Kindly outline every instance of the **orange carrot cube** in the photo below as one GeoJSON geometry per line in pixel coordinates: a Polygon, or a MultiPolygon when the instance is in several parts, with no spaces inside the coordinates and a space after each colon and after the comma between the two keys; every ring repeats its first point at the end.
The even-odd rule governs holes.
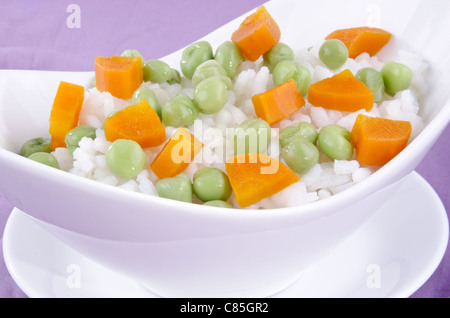
{"type": "Polygon", "coordinates": [[[133,140],[139,144],[143,148],[153,147],[161,145],[166,139],[165,128],[156,112],[148,103],[145,99],[141,99],[138,103],[127,107],[111,116],[106,119],[104,124],[105,136],[107,140],[112,142],[119,139],[124,139],[133,140]]]}
{"type": "Polygon", "coordinates": [[[194,159],[197,154],[199,153],[203,146],[204,145],[184,127],[180,127],[170,139],[150,165],[151,168],[158,178],[162,179],[176,176],[185,170],[194,159]]]}
{"type": "Polygon", "coordinates": [[[308,101],[315,106],[334,110],[354,112],[363,109],[369,111],[373,108],[374,102],[374,94],[364,83],[360,81],[353,75],[351,71],[347,69],[340,73],[328,78],[310,85],[308,93],[308,101]]]}
{"type": "Polygon", "coordinates": [[[281,33],[278,24],[277,24],[263,5],[257,8],[256,12],[250,15],[244,20],[236,31],[232,35],[231,39],[239,48],[245,58],[251,61],[255,61],[280,41],[281,33]]]}
{"type": "Polygon", "coordinates": [[[361,53],[367,52],[371,57],[377,53],[390,41],[392,34],[386,31],[379,28],[365,27],[358,27],[356,28],[352,28],[337,30],[333,32],[326,37],[327,40],[332,39],[338,39],[342,41],[347,47],[349,51],[349,57],[354,58],[358,57],[361,53]]]}
{"type": "Polygon", "coordinates": [[[65,138],[67,133],[78,125],[79,117],[84,100],[84,87],[79,85],[74,84],[62,81],[60,83],[53,103],[49,121],[49,132],[51,136],[51,149],[54,150],[59,147],[66,147],[65,138]]]}
{"type": "Polygon", "coordinates": [[[266,92],[253,96],[252,100],[257,116],[264,120],[271,125],[289,116],[305,105],[305,101],[294,80],[292,79],[287,82],[276,87],[266,92]]]}
{"type": "Polygon", "coordinates": [[[141,57],[131,57],[113,56],[111,57],[97,57],[95,60],[95,70],[96,86],[98,90],[102,92],[105,91],[109,92],[115,97],[123,99],[129,99],[137,88],[143,83],[143,70],[141,57]]]}
{"type": "Polygon", "coordinates": [[[230,158],[226,163],[226,171],[237,201],[240,207],[247,207],[277,193],[300,180],[300,177],[280,161],[266,155],[260,154],[249,154],[247,153],[230,158]]]}
{"type": "Polygon", "coordinates": [[[400,153],[407,145],[412,131],[412,127],[410,121],[400,121],[359,115],[353,128],[352,133],[352,143],[356,150],[357,159],[362,165],[375,166],[383,166],[400,153]]]}

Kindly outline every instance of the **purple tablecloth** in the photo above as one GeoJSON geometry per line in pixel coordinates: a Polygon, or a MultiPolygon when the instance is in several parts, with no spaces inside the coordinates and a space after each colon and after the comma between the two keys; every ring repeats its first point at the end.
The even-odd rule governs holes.
{"type": "MultiPolygon", "coordinates": [[[[146,59],[162,57],[190,43],[207,34],[216,28],[265,2],[261,0],[218,0],[214,1],[200,0],[167,0],[163,1],[115,0],[90,1],[84,0],[47,0],[43,1],[25,0],[8,1],[0,0],[0,69],[56,70],[61,71],[92,71],[94,58],[99,55],[107,56],[121,53],[125,49],[133,48],[141,52],[146,59]]],[[[445,132],[417,170],[431,185],[442,199],[447,211],[450,211],[449,187],[450,171],[448,167],[448,158],[450,154],[450,127],[445,132]]],[[[450,253],[447,251],[440,265],[432,276],[412,297],[417,298],[433,298],[450,297],[450,253]]],[[[27,297],[15,283],[6,269],[0,243],[0,297],[6,298],[27,297]]],[[[0,237],[2,237],[6,221],[13,207],[0,193],[0,237]]]]}

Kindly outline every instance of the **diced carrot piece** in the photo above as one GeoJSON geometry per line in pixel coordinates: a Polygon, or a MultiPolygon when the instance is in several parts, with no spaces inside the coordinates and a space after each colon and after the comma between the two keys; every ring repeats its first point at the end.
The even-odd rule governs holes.
{"type": "Polygon", "coordinates": [[[400,153],[407,145],[412,131],[412,127],[410,121],[399,121],[362,115],[358,115],[357,119],[352,131],[352,143],[356,150],[357,159],[362,165],[375,166],[383,166],[400,153]]]}
{"type": "Polygon", "coordinates": [[[271,125],[287,117],[305,105],[305,101],[294,80],[292,79],[289,81],[261,94],[255,95],[252,98],[253,105],[257,116],[264,120],[271,125]]]}
{"type": "Polygon", "coordinates": [[[98,90],[102,92],[105,91],[109,92],[114,96],[118,98],[125,99],[131,98],[133,93],[143,82],[143,70],[141,57],[131,57],[113,56],[111,57],[97,57],[95,60],[95,70],[96,86],[98,90]]]}
{"type": "Polygon", "coordinates": [[[59,85],[52,107],[49,122],[49,132],[51,136],[51,148],[54,150],[59,147],[66,147],[65,138],[67,133],[78,125],[79,117],[84,100],[84,87],[82,86],[62,81],[59,85]]]}
{"type": "Polygon", "coordinates": [[[233,157],[226,161],[226,171],[237,201],[240,207],[247,207],[277,193],[300,180],[299,176],[281,162],[273,158],[263,154],[251,154],[247,153],[233,157]]]}
{"type": "Polygon", "coordinates": [[[239,48],[246,59],[251,61],[255,61],[280,41],[281,33],[278,24],[277,24],[263,5],[257,8],[256,12],[246,17],[239,27],[232,35],[231,39],[239,48]]]}
{"type": "Polygon", "coordinates": [[[333,32],[326,37],[326,40],[333,39],[338,39],[342,41],[347,47],[349,51],[349,57],[354,58],[358,57],[361,53],[367,52],[371,57],[377,53],[390,41],[392,34],[384,30],[379,28],[365,27],[358,27],[356,28],[341,29],[333,32]]]}
{"type": "Polygon", "coordinates": [[[353,75],[351,71],[347,69],[340,73],[328,78],[310,85],[308,93],[308,101],[315,106],[334,110],[354,112],[363,109],[369,111],[373,108],[374,102],[374,94],[364,83],[360,81],[353,75]]]}
{"type": "Polygon", "coordinates": [[[151,168],[158,178],[162,179],[176,176],[185,170],[194,159],[197,154],[198,154],[204,145],[184,127],[180,127],[164,146],[163,148],[150,165],[151,168]]]}
{"type": "Polygon", "coordinates": [[[148,103],[145,99],[141,99],[138,103],[127,107],[122,110],[117,112],[113,116],[106,118],[104,125],[105,136],[107,140],[112,142],[119,139],[126,139],[135,141],[143,148],[153,147],[161,145],[166,139],[165,128],[156,112],[148,103]]]}

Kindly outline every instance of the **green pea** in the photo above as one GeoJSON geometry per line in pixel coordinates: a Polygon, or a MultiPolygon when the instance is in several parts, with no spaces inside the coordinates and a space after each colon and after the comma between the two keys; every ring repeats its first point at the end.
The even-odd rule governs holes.
{"type": "Polygon", "coordinates": [[[82,138],[86,137],[90,138],[94,140],[96,137],[96,129],[93,127],[85,125],[81,125],[72,129],[66,134],[65,138],[65,142],[68,150],[72,153],[79,147],[79,143],[82,138]]]}
{"type": "Polygon", "coordinates": [[[181,174],[171,178],[167,178],[159,180],[156,186],[159,196],[168,199],[192,203],[193,195],[192,183],[189,177],[185,174],[181,174]]]}
{"type": "Polygon", "coordinates": [[[270,72],[272,73],[275,67],[279,62],[284,61],[293,61],[294,59],[294,53],[292,49],[287,44],[280,42],[275,45],[267,52],[263,55],[264,65],[268,67],[270,72]]]}
{"type": "Polygon", "coordinates": [[[178,83],[178,84],[181,83],[181,77],[179,71],[175,69],[172,69],[172,76],[171,78],[167,80],[167,83],[171,85],[178,83]]]}
{"type": "Polygon", "coordinates": [[[345,44],[341,40],[335,39],[326,40],[322,45],[319,50],[319,58],[329,69],[334,70],[339,68],[345,64],[349,57],[349,52],[345,44]]]}
{"type": "Polygon", "coordinates": [[[193,99],[195,104],[198,108],[201,113],[208,114],[212,114],[216,113],[221,110],[228,100],[229,94],[227,86],[222,79],[218,76],[212,76],[198,83],[194,90],[194,94],[193,99]]]}
{"type": "Polygon", "coordinates": [[[297,137],[297,138],[290,142],[282,151],[282,156],[288,167],[298,174],[304,174],[307,172],[318,163],[320,155],[319,151],[315,145],[305,138],[301,137],[297,137]]]}
{"type": "Polygon", "coordinates": [[[32,154],[28,157],[28,158],[34,161],[59,169],[59,165],[56,159],[51,153],[43,152],[36,152],[32,154]]]}
{"type": "Polygon", "coordinates": [[[134,178],[144,169],[147,159],[146,155],[140,145],[136,141],[121,139],[114,141],[108,149],[105,156],[107,164],[111,172],[122,178],[130,179],[134,178]]]}
{"type": "Polygon", "coordinates": [[[227,74],[230,79],[234,79],[237,69],[240,65],[244,59],[242,54],[238,46],[234,43],[230,41],[226,41],[219,46],[216,50],[214,58],[225,70],[227,74]]]}
{"type": "Polygon", "coordinates": [[[354,150],[353,146],[351,143],[351,134],[348,130],[343,127],[336,125],[330,125],[324,127],[320,130],[318,140],[318,144],[320,148],[327,157],[333,160],[351,160],[354,150]]]}
{"type": "Polygon", "coordinates": [[[199,41],[188,46],[182,53],[180,64],[181,70],[183,74],[186,78],[191,79],[197,67],[204,62],[213,58],[213,51],[211,46],[209,42],[203,41],[199,41]]]}
{"type": "Polygon", "coordinates": [[[267,150],[271,140],[271,127],[266,121],[259,119],[250,119],[246,120],[239,125],[234,131],[233,139],[234,145],[234,150],[235,154],[254,153],[265,153],[267,150]]]}
{"type": "Polygon", "coordinates": [[[135,50],[127,49],[129,50],[125,50],[121,55],[123,57],[137,57],[141,58],[143,65],[144,63],[144,59],[141,53],[136,50],[135,50]]]}
{"type": "Polygon", "coordinates": [[[232,205],[225,201],[219,200],[212,200],[214,201],[209,201],[204,203],[203,205],[207,206],[223,208],[231,208],[232,210],[233,206],[232,205]]]}
{"type": "Polygon", "coordinates": [[[281,147],[285,147],[292,141],[298,137],[302,137],[306,139],[315,145],[317,141],[319,134],[316,128],[311,124],[307,122],[300,122],[284,129],[280,133],[279,138],[281,147]]]}
{"type": "Polygon", "coordinates": [[[372,68],[364,68],[357,71],[356,78],[361,81],[370,89],[371,89],[374,95],[374,102],[379,103],[383,100],[385,91],[385,87],[383,78],[381,73],[376,70],[372,68]]]}
{"type": "Polygon", "coordinates": [[[308,68],[303,66],[298,63],[291,61],[280,61],[275,67],[273,71],[273,79],[275,86],[278,86],[285,83],[293,78],[302,96],[306,96],[309,86],[311,82],[311,73],[308,68]]]}
{"type": "Polygon", "coordinates": [[[208,60],[199,65],[196,69],[192,77],[192,82],[194,85],[194,87],[203,80],[213,76],[219,76],[224,82],[227,86],[228,90],[232,88],[232,80],[228,77],[227,73],[219,63],[215,60],[208,60]]]}
{"type": "Polygon", "coordinates": [[[153,108],[160,118],[161,116],[161,106],[153,90],[147,87],[143,86],[142,86],[135,90],[135,91],[132,96],[131,101],[131,105],[138,103],[140,100],[145,99],[149,105],[153,108]]]}
{"type": "Polygon", "coordinates": [[[34,138],[29,140],[23,144],[20,151],[20,155],[26,157],[28,157],[34,153],[39,152],[43,152],[50,153],[52,149],[51,148],[51,139],[49,138],[37,137],[39,138],[34,138]]]}
{"type": "Polygon", "coordinates": [[[185,94],[181,93],[176,96],[167,102],[162,109],[162,121],[165,126],[179,127],[182,126],[187,127],[193,124],[198,117],[199,113],[198,109],[190,97],[185,94]]]}
{"type": "Polygon", "coordinates": [[[194,173],[193,180],[193,189],[196,196],[201,200],[205,202],[216,200],[220,200],[224,201],[228,200],[231,195],[232,191],[231,185],[227,176],[224,172],[219,169],[211,167],[205,167],[198,170],[194,173]]]}
{"type": "Polygon", "coordinates": [[[403,64],[391,61],[386,62],[381,71],[384,82],[386,93],[392,96],[401,91],[408,89],[411,84],[413,76],[412,70],[407,66],[403,64]]]}
{"type": "Polygon", "coordinates": [[[145,62],[143,68],[143,78],[145,82],[161,83],[168,82],[169,84],[178,83],[181,81],[178,71],[172,68],[166,63],[160,60],[153,59],[145,62]]]}

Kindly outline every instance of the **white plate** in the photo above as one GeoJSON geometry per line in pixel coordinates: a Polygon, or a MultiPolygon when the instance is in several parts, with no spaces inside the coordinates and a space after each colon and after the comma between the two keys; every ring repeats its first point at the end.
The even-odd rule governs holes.
{"type": "MultiPolygon", "coordinates": [[[[274,296],[286,298],[297,297],[350,297],[354,298],[371,297],[408,297],[424,284],[438,266],[445,252],[448,241],[449,230],[447,214],[439,198],[432,188],[421,176],[414,172],[398,190],[391,200],[348,240],[326,257],[304,272],[296,282],[288,288],[274,296]]],[[[5,230],[3,243],[4,256],[7,267],[19,287],[30,297],[158,297],[135,282],[93,262],[58,240],[44,230],[31,218],[19,210],[15,209],[8,220],[5,230]]]]}

